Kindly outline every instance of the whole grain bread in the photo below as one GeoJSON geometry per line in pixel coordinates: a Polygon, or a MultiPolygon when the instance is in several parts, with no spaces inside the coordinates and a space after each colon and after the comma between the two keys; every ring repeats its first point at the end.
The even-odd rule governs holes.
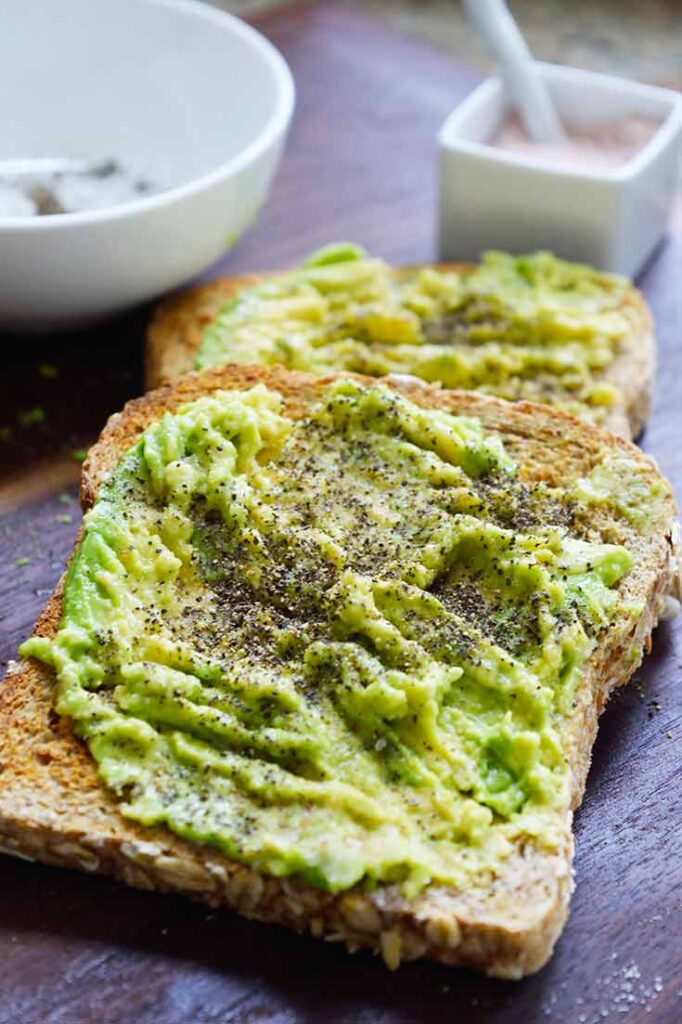
{"type": "MultiPolygon", "coordinates": [[[[426,955],[448,964],[470,966],[497,977],[516,978],[538,969],[548,958],[566,918],[572,883],[572,812],[568,809],[559,829],[560,843],[551,853],[520,844],[492,884],[459,890],[438,886],[427,887],[418,897],[407,900],[396,886],[384,885],[369,893],[360,887],[332,895],[296,880],[263,875],[205,846],[182,840],[163,827],[145,827],[122,816],[115,800],[99,783],[95,762],[68,722],[52,712],[53,671],[41,663],[28,658],[12,666],[0,690],[0,850],[49,863],[109,874],[137,887],[185,894],[214,906],[231,906],[245,915],[380,952],[391,969],[402,961],[426,955]]],[[[587,664],[576,695],[576,708],[566,732],[574,808],[582,796],[599,714],[612,690],[627,681],[636,669],[669,594],[680,591],[674,548],[675,504],[667,490],[662,519],[650,532],[630,537],[636,563],[623,584],[623,597],[641,602],[643,610],[635,626],[615,627],[587,664]]],[[[421,405],[479,417],[487,429],[499,432],[525,479],[565,485],[587,473],[607,452],[621,451],[641,463],[652,480],[660,478],[655,464],[633,446],[611,434],[543,406],[509,403],[472,393],[444,391],[414,381],[386,379],[388,383],[421,405]]],[[[112,416],[83,466],[81,496],[85,510],[93,504],[101,483],[141,432],[166,411],[218,389],[245,389],[261,381],[284,396],[286,414],[300,418],[329,380],[262,367],[228,367],[187,374],[176,383],[128,403],[122,412],[112,416]]],[[[60,625],[61,584],[35,626],[36,634],[52,637],[60,625]]]]}
{"type": "MultiPolygon", "coordinates": [[[[249,274],[218,279],[206,285],[186,290],[170,297],[158,306],[148,327],[145,350],[145,380],[147,388],[152,389],[173,381],[182,374],[192,370],[205,328],[214,320],[228,301],[241,292],[256,285],[274,274],[262,275],[249,274]]],[[[648,419],[655,371],[655,344],[652,319],[646,300],[638,289],[632,286],[626,291],[621,310],[629,325],[629,330],[620,343],[615,359],[604,372],[602,379],[616,388],[618,398],[608,410],[604,425],[623,437],[634,439],[640,434],[648,419]]],[[[435,268],[442,271],[472,272],[474,266],[461,264],[439,264],[435,268]]],[[[397,278],[410,276],[417,268],[406,267],[392,270],[397,278]]]]}

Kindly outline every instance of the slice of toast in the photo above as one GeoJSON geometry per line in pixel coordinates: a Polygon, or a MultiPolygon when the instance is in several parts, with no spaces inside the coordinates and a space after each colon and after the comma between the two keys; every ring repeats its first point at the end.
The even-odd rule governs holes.
{"type": "MultiPolygon", "coordinates": [[[[517,978],[538,969],[547,960],[566,918],[572,883],[571,809],[567,808],[559,827],[560,843],[550,852],[520,844],[491,885],[458,890],[430,885],[416,897],[407,899],[396,885],[381,885],[370,892],[359,886],[333,895],[294,879],[264,875],[203,845],[183,840],[163,827],[145,827],[121,815],[115,799],[100,785],[95,762],[84,745],[52,710],[53,671],[36,660],[26,659],[12,666],[0,690],[0,848],[5,852],[54,864],[113,875],[136,887],[186,894],[215,906],[232,906],[245,915],[380,951],[390,968],[405,960],[427,955],[448,964],[472,966],[496,977],[517,978]]],[[[448,391],[388,378],[388,383],[418,404],[480,418],[486,429],[500,434],[523,479],[565,486],[586,476],[608,453],[620,453],[640,463],[649,480],[663,487],[662,512],[656,525],[639,534],[633,527],[629,544],[636,563],[620,588],[623,599],[642,604],[635,626],[616,623],[585,665],[565,734],[565,748],[572,778],[572,808],[581,800],[599,715],[611,691],[626,682],[636,669],[669,593],[677,593],[679,582],[673,543],[676,509],[671,492],[652,461],[623,439],[546,407],[527,403],[512,404],[473,393],[448,391]]],[[[283,395],[286,415],[301,418],[331,378],[317,379],[275,368],[229,367],[187,374],[176,383],[128,403],[122,412],[112,416],[83,466],[81,496],[84,509],[92,507],[101,484],[141,432],[165,412],[216,390],[249,388],[260,381],[283,395]]],[[[52,637],[60,626],[61,584],[36,624],[35,634],[52,637]]]]}
{"type": "MultiPolygon", "coordinates": [[[[184,291],[169,298],[156,309],[147,332],[145,355],[145,385],[151,389],[170,382],[192,369],[205,329],[233,297],[276,274],[260,275],[249,274],[218,279],[206,285],[184,291]]],[[[630,329],[620,344],[616,357],[604,373],[603,381],[614,386],[619,397],[606,412],[604,425],[620,435],[633,440],[640,434],[648,419],[655,369],[655,345],[651,315],[645,299],[638,289],[632,286],[626,292],[620,311],[627,319],[630,329]]],[[[473,265],[440,264],[434,268],[441,271],[472,272],[473,265]]],[[[392,271],[397,278],[407,277],[420,268],[405,267],[392,271]]]]}

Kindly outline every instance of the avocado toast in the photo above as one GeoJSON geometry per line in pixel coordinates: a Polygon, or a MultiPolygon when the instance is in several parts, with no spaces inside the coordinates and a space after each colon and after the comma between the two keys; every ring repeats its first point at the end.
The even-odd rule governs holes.
{"type": "Polygon", "coordinates": [[[634,439],[647,420],[654,371],[655,353],[650,314],[642,294],[628,281],[542,253],[515,257],[502,253],[487,253],[478,267],[450,265],[392,268],[353,245],[331,245],[315,253],[295,271],[224,278],[169,299],[157,309],[147,335],[146,372],[148,388],[169,382],[188,370],[232,363],[260,363],[320,374],[347,370],[377,376],[406,373],[448,388],[477,390],[510,400],[543,401],[634,439]]]}
{"type": "Polygon", "coordinates": [[[3,850],[52,863],[111,873],[132,885],[182,893],[262,919],[380,950],[389,966],[421,955],[515,978],[545,963],[565,919],[571,886],[571,812],[581,799],[598,717],[611,690],[631,678],[666,600],[679,587],[672,543],[675,509],[671,491],[651,460],[615,436],[545,407],[420,386],[352,377],[316,379],[274,368],[232,367],[196,373],[131,403],[110,421],[83,468],[82,503],[90,512],[65,581],[48,603],[25,653],[0,690],[1,750],[0,835],[3,850]],[[350,466],[352,490],[368,499],[357,509],[347,507],[343,468],[350,466]],[[236,818],[217,813],[240,804],[236,818]]]}

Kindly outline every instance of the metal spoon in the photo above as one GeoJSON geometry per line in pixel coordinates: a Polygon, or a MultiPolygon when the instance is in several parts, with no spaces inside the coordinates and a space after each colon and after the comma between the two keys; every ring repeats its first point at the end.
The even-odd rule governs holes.
{"type": "Polygon", "coordinates": [[[39,177],[66,174],[79,174],[102,178],[116,173],[118,164],[113,160],[94,160],[66,157],[40,157],[36,158],[21,158],[0,160],[0,178],[33,177],[39,177]]]}
{"type": "Polygon", "coordinates": [[[0,160],[0,181],[12,187],[33,204],[35,214],[39,216],[63,213],[67,212],[49,180],[65,175],[79,175],[99,179],[103,179],[116,174],[119,168],[115,160],[92,160],[77,158],[53,157],[40,157],[38,158],[20,158],[0,160]]]}

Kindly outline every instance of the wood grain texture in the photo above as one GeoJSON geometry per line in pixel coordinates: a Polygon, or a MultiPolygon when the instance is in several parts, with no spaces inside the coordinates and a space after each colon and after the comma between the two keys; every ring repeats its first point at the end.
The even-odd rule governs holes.
{"type": "MultiPolygon", "coordinates": [[[[427,964],[408,965],[392,976],[374,959],[223,914],[216,915],[183,900],[136,892],[100,879],[0,858],[0,1024],[332,1024],[401,1024],[412,1021],[494,1024],[679,1024],[682,1019],[682,774],[679,769],[682,734],[682,660],[678,626],[661,626],[639,679],[614,702],[603,718],[577,835],[577,884],[569,923],[552,962],[538,975],[514,986],[427,964]]],[[[357,240],[397,263],[434,259],[435,129],[452,106],[475,82],[474,77],[423,45],[392,34],[355,14],[319,7],[276,12],[261,19],[260,26],[287,55],[298,81],[298,111],[281,174],[257,227],[207,277],[291,264],[316,245],[338,237],[357,240]]],[[[140,390],[144,310],[99,330],[64,339],[1,339],[0,426],[13,426],[12,435],[0,443],[2,463],[0,545],[0,659],[12,658],[56,581],[77,526],[73,450],[94,439],[107,415],[140,390]],[[16,418],[40,406],[45,422],[20,427],[16,418]],[[38,369],[45,362],[58,368],[58,378],[38,369]]],[[[682,234],[671,238],[640,281],[654,310],[662,349],[653,416],[642,443],[672,479],[682,486],[682,378],[678,368],[682,329],[682,234]]]]}

